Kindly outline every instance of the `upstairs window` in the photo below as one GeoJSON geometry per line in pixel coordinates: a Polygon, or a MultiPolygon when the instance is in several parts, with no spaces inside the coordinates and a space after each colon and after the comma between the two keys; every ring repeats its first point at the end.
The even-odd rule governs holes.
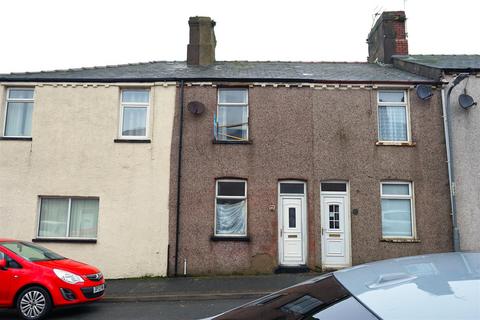
{"type": "Polygon", "coordinates": [[[390,90],[383,90],[378,92],[378,139],[382,142],[410,142],[410,131],[408,118],[407,97],[406,91],[402,90],[398,90],[394,91],[390,90]]]}
{"type": "Polygon", "coordinates": [[[223,88],[218,90],[218,102],[217,115],[214,121],[215,123],[215,140],[220,141],[248,141],[248,89],[239,89],[223,88]]]}
{"type": "Polygon", "coordinates": [[[147,138],[148,133],[149,111],[150,103],[149,90],[139,89],[126,89],[121,91],[121,108],[120,112],[121,116],[120,137],[128,139],[141,139],[147,138]]]}
{"type": "Polygon", "coordinates": [[[414,234],[414,229],[413,225],[414,217],[413,203],[412,184],[408,182],[383,182],[381,185],[381,199],[382,221],[382,234],[384,238],[413,238],[414,234]]]}
{"type": "Polygon", "coordinates": [[[34,89],[30,88],[10,88],[7,90],[6,109],[4,132],[4,136],[9,137],[31,137],[32,117],[34,98],[34,89]]]}
{"type": "Polygon", "coordinates": [[[217,180],[216,187],[216,199],[215,230],[215,236],[246,236],[247,203],[247,195],[246,191],[247,183],[243,180],[217,180]]]}

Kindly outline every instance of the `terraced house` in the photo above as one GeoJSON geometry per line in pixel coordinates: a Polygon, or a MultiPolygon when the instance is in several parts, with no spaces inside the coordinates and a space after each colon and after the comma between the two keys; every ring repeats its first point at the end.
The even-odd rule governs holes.
{"type": "Polygon", "coordinates": [[[56,251],[99,266],[110,278],[149,275],[246,273],[337,268],[383,258],[451,250],[452,244],[448,176],[442,115],[441,81],[399,69],[390,65],[393,54],[408,54],[404,12],[385,12],[369,34],[369,62],[347,63],[265,62],[215,61],[214,21],[205,17],[190,18],[190,41],[185,62],[158,62],[62,71],[0,75],[3,126],[0,144],[0,235],[45,242],[56,251]],[[419,85],[429,88],[433,95],[425,100],[418,98],[414,89],[419,85]]]}
{"type": "Polygon", "coordinates": [[[191,25],[189,67],[200,72],[195,82],[186,80],[179,89],[179,104],[176,108],[174,137],[172,149],[180,152],[172,152],[170,224],[170,248],[170,272],[182,274],[248,273],[338,268],[373,260],[408,255],[452,250],[448,179],[442,115],[441,83],[437,80],[403,71],[391,66],[393,54],[408,54],[404,12],[384,12],[369,34],[369,63],[240,62],[220,62],[214,60],[215,39],[212,21],[200,18],[200,24],[191,25]],[[415,89],[419,84],[432,93],[426,100],[418,98],[415,89]]]}

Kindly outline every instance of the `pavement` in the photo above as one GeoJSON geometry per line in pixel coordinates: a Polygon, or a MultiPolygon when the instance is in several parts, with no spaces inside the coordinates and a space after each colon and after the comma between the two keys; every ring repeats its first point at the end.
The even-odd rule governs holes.
{"type": "Polygon", "coordinates": [[[310,279],[321,274],[310,272],[308,273],[282,274],[247,276],[190,277],[125,279],[117,280],[107,280],[107,286],[105,296],[101,301],[106,302],[139,302],[205,300],[220,299],[254,299],[293,285],[310,279]]]}

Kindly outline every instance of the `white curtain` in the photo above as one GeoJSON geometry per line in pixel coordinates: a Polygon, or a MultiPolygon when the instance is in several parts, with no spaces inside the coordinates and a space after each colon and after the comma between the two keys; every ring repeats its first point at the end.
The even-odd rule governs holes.
{"type": "Polygon", "coordinates": [[[122,136],[146,136],[146,120],[147,108],[137,107],[124,107],[123,117],[122,136]]]}
{"type": "Polygon", "coordinates": [[[41,199],[41,212],[40,216],[39,237],[65,237],[67,230],[68,204],[68,199],[47,199],[41,199]]]}
{"type": "Polygon", "coordinates": [[[71,207],[70,226],[70,237],[96,238],[97,234],[98,212],[98,199],[72,199],[71,207]]]}
{"type": "Polygon", "coordinates": [[[245,234],[245,206],[246,202],[245,200],[241,200],[235,203],[218,203],[224,201],[220,200],[217,200],[216,225],[216,234],[234,234],[238,235],[245,234]]]}
{"type": "Polygon", "coordinates": [[[33,103],[29,102],[9,102],[7,108],[7,114],[5,132],[5,136],[31,136],[31,129],[32,117],[33,103]]]}
{"type": "Polygon", "coordinates": [[[395,107],[379,106],[379,121],[380,141],[407,141],[408,137],[407,136],[406,113],[406,107],[395,107]]]}
{"type": "Polygon", "coordinates": [[[411,204],[410,200],[406,199],[381,199],[382,217],[382,232],[384,236],[412,236],[411,213],[411,204]]]}

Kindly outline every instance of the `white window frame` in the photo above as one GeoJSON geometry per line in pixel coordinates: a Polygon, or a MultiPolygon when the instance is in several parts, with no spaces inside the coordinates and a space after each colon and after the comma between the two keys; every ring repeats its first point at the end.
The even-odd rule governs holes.
{"type": "Polygon", "coordinates": [[[135,88],[122,88],[120,91],[120,105],[119,128],[119,132],[118,134],[120,139],[131,140],[143,140],[148,138],[150,129],[149,130],[150,124],[150,106],[152,98],[151,97],[152,90],[149,88],[135,88]],[[124,109],[125,107],[132,108],[147,108],[146,115],[146,127],[144,136],[123,136],[123,125],[124,109]],[[143,91],[148,92],[148,96],[149,100],[147,103],[143,102],[123,102],[123,91],[143,91]]]}
{"type": "MultiPolygon", "coordinates": [[[[217,118],[217,122],[218,120],[218,115],[219,117],[220,106],[246,106],[247,120],[246,136],[245,139],[233,140],[223,139],[218,138],[218,133],[219,132],[215,133],[217,142],[218,141],[226,141],[234,143],[234,142],[247,141],[249,140],[249,128],[250,124],[249,113],[249,89],[247,88],[243,88],[226,87],[222,88],[218,88],[217,93],[217,112],[216,110],[217,118]],[[230,103],[226,102],[224,103],[220,103],[220,92],[223,90],[242,90],[246,92],[246,98],[245,103],[230,103]]],[[[217,129],[218,131],[218,126],[217,129]]]]}
{"type": "MultiPolygon", "coordinates": [[[[31,133],[29,136],[16,136],[6,135],[7,118],[8,108],[8,103],[11,102],[23,102],[32,103],[34,109],[35,92],[35,88],[33,87],[9,87],[6,91],[5,102],[3,128],[2,135],[3,137],[16,138],[32,138],[32,137],[31,133]],[[21,99],[9,98],[10,92],[10,90],[29,91],[33,91],[33,98],[31,99],[24,99],[26,98],[21,99]]],[[[32,123],[33,125],[33,114],[32,116],[32,123]]],[[[32,130],[33,130],[33,126],[32,125],[32,130]]]]}
{"type": "Polygon", "coordinates": [[[415,221],[416,221],[415,215],[414,194],[414,189],[413,182],[407,181],[382,181],[380,184],[380,201],[384,199],[395,199],[410,200],[411,232],[411,236],[388,236],[383,234],[383,210],[380,203],[381,214],[382,223],[381,230],[383,239],[416,239],[416,225],[415,221]],[[409,185],[409,195],[383,195],[383,185],[396,185],[394,184],[403,185],[409,185]]]}
{"type": "Polygon", "coordinates": [[[217,179],[215,189],[215,203],[214,226],[214,237],[247,237],[247,230],[248,226],[247,222],[248,210],[248,189],[247,180],[243,179],[217,179]],[[217,234],[216,226],[217,216],[217,199],[234,199],[245,200],[245,218],[244,216],[245,224],[245,234],[217,234]],[[244,182],[245,186],[245,192],[244,196],[218,196],[218,186],[219,182],[244,182]]]}
{"type": "Polygon", "coordinates": [[[100,199],[97,197],[81,197],[69,196],[39,196],[39,200],[37,218],[38,216],[36,227],[37,227],[36,234],[36,239],[55,239],[76,240],[97,240],[98,236],[98,220],[100,216],[100,199]],[[98,200],[99,208],[98,207],[97,226],[97,237],[70,237],[70,228],[71,208],[72,200],[76,199],[87,200],[98,200]],[[40,236],[41,213],[42,203],[42,199],[68,199],[68,205],[66,235],[63,237],[50,237],[40,236]]]}
{"type": "Polygon", "coordinates": [[[398,144],[411,143],[412,139],[411,137],[410,112],[410,107],[408,90],[404,89],[397,89],[399,90],[391,89],[379,89],[377,92],[377,129],[378,133],[377,136],[378,142],[389,144],[398,144]],[[407,140],[382,140],[380,136],[380,122],[379,109],[381,106],[390,107],[405,107],[406,124],[407,136],[407,140]],[[405,98],[405,102],[380,102],[380,92],[403,92],[405,98]]]}

